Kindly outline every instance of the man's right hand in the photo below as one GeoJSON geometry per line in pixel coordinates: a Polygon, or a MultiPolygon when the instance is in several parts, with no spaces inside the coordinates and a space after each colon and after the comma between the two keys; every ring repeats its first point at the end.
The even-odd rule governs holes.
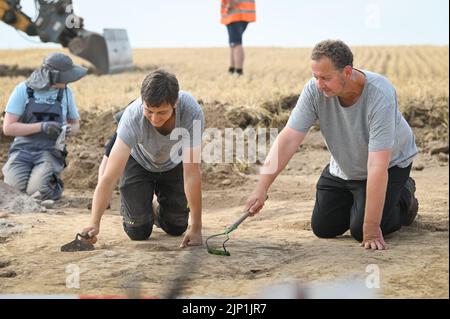
{"type": "Polygon", "coordinates": [[[61,134],[62,130],[62,124],[58,122],[42,122],[41,127],[41,131],[47,135],[51,137],[56,138],[61,134]]]}
{"type": "Polygon", "coordinates": [[[260,212],[263,208],[268,197],[267,196],[267,191],[263,190],[256,189],[250,196],[247,201],[246,204],[246,211],[247,211],[252,215],[250,216],[254,216],[260,212]]]}
{"type": "Polygon", "coordinates": [[[84,228],[81,233],[81,234],[85,234],[89,236],[91,238],[87,239],[82,239],[92,244],[95,244],[97,241],[97,236],[99,233],[99,226],[95,225],[84,228]]]}

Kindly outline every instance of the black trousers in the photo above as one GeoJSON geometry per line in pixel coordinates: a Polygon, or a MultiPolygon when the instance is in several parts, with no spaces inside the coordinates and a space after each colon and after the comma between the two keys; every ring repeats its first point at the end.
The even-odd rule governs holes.
{"type": "MultiPolygon", "coordinates": [[[[327,166],[323,172],[317,184],[316,204],[313,212],[311,224],[314,234],[320,238],[333,238],[342,235],[350,229],[352,237],[361,242],[363,239],[363,226],[365,214],[366,192],[367,181],[346,181],[331,175],[327,166]]],[[[388,173],[389,176],[385,204],[382,217],[381,230],[385,236],[400,229],[402,225],[401,220],[401,215],[405,213],[410,205],[411,199],[411,195],[405,187],[406,182],[410,176],[411,166],[407,168],[392,167],[388,173]]]]}
{"type": "Polygon", "coordinates": [[[121,195],[121,213],[123,217],[123,227],[130,239],[138,241],[147,240],[150,236],[155,222],[155,212],[158,220],[159,226],[168,234],[174,236],[180,236],[185,232],[188,226],[189,212],[187,201],[184,190],[183,165],[182,163],[169,172],[157,173],[150,172],[145,169],[130,156],[124,174],[119,184],[121,195]],[[152,200],[155,193],[159,204],[159,211],[153,212],[152,200]]]}

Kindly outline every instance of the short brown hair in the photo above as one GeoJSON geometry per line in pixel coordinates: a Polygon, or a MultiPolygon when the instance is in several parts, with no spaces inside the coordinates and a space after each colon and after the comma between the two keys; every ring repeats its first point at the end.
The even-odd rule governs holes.
{"type": "Polygon", "coordinates": [[[354,57],[352,52],[348,45],[346,45],[343,41],[337,40],[328,40],[320,42],[316,45],[312,52],[311,59],[318,62],[321,58],[326,57],[330,59],[334,65],[336,69],[341,70],[347,66],[353,67],[353,61],[354,57]]]}
{"type": "Polygon", "coordinates": [[[148,107],[158,107],[166,103],[174,107],[179,97],[179,83],[175,75],[164,70],[157,70],[148,75],[143,82],[141,89],[141,94],[142,100],[146,103],[148,107]]]}

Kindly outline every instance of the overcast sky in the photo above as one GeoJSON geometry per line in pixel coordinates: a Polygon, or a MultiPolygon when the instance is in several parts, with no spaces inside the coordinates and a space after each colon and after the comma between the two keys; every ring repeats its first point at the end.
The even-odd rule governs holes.
{"type": "MultiPolygon", "coordinates": [[[[256,0],[258,21],[250,26],[244,38],[246,46],[310,47],[324,39],[341,39],[352,45],[397,45],[420,44],[449,45],[449,0],[321,0],[317,1],[297,0],[256,0]]],[[[139,48],[166,47],[218,47],[227,46],[227,35],[225,27],[220,24],[220,0],[130,0],[126,1],[108,0],[73,0],[76,13],[85,19],[85,29],[102,32],[103,28],[127,28],[132,47],[139,48]]],[[[24,48],[49,46],[39,42],[39,38],[31,38],[19,33],[6,24],[0,23],[0,48],[24,48]]],[[[22,0],[23,9],[31,16],[35,16],[33,0],[22,0]]]]}

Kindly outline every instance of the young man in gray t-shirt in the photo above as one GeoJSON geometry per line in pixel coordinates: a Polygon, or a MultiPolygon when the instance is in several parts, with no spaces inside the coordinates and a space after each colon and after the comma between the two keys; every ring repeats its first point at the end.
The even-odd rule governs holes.
{"type": "Polygon", "coordinates": [[[262,174],[255,190],[248,200],[246,208],[256,215],[262,208],[269,188],[279,174],[298,150],[309,130],[315,122],[319,121],[322,134],[332,155],[331,162],[325,169],[317,185],[316,203],[312,218],[312,229],[319,238],[333,238],[343,234],[350,229],[352,236],[359,241],[368,249],[387,249],[383,236],[398,230],[404,225],[411,225],[417,213],[418,203],[414,196],[415,182],[409,177],[413,158],[418,152],[412,130],[398,109],[396,91],[390,82],[381,75],[353,68],[353,55],[349,47],[343,42],[330,40],[319,43],[314,49],[312,55],[312,70],[314,78],[305,87],[285,129],[281,132],[266,162],[266,166],[274,169],[267,174],[262,174]]]}
{"type": "Polygon", "coordinates": [[[152,232],[153,224],[157,225],[170,235],[179,236],[187,231],[180,247],[202,245],[202,222],[201,213],[202,209],[201,174],[200,167],[201,139],[204,128],[204,115],[197,101],[188,93],[179,91],[179,85],[175,76],[163,70],[152,72],[144,81],[141,90],[141,97],[129,105],[120,120],[116,138],[93,198],[91,224],[82,231],[91,237],[90,241],[94,243],[99,232],[101,218],[108,204],[115,186],[120,176],[121,208],[124,230],[132,240],[147,240],[152,232]],[[188,230],[189,216],[191,225],[188,230]],[[155,194],[157,202],[152,200],[155,194]]]}

